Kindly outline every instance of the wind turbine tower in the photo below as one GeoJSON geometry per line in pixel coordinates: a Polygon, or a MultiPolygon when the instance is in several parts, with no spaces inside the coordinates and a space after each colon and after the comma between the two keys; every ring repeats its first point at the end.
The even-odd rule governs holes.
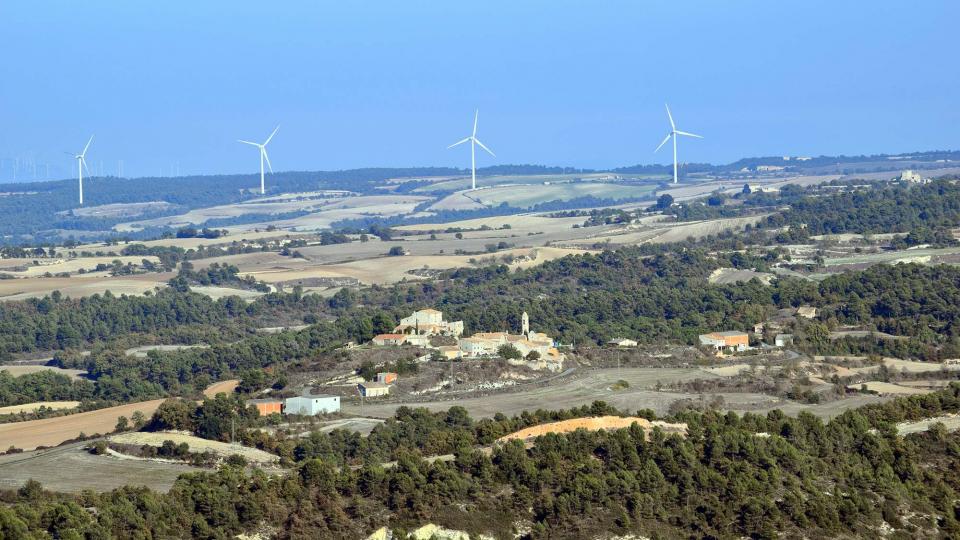
{"type": "Polygon", "coordinates": [[[473,127],[472,135],[465,138],[449,146],[448,149],[467,142],[471,142],[471,191],[476,190],[476,172],[475,149],[477,145],[495,158],[495,154],[489,149],[476,137],[478,124],[478,109],[475,113],[475,119],[473,127]]]}
{"type": "Polygon", "coordinates": [[[65,152],[69,155],[72,155],[77,160],[78,172],[79,200],[79,204],[83,206],[83,171],[86,169],[89,175],[89,170],[85,159],[85,155],[91,144],[93,139],[92,135],[81,153],[75,155],[68,152],[65,152]]]}
{"type": "Polygon", "coordinates": [[[703,138],[702,136],[687,132],[678,130],[677,129],[668,105],[665,105],[671,127],[671,130],[656,149],[655,152],[659,150],[668,140],[673,139],[673,183],[678,184],[678,171],[677,148],[677,137],[682,135],[683,136],[698,138],[703,138]]]}
{"type": "Polygon", "coordinates": [[[264,161],[265,161],[271,173],[273,173],[272,166],[266,151],[266,147],[277,132],[279,128],[279,124],[269,136],[264,143],[260,144],[244,140],[238,140],[238,142],[258,147],[260,154],[260,193],[261,195],[265,194],[265,182],[264,161]]]}

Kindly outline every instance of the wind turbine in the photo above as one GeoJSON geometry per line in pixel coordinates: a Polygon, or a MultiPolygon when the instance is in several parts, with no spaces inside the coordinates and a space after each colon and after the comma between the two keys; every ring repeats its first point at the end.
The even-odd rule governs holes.
{"type": "Polygon", "coordinates": [[[273,173],[272,166],[266,151],[266,147],[277,132],[279,128],[279,124],[269,136],[264,143],[260,144],[244,140],[238,140],[238,142],[258,147],[260,152],[260,193],[265,195],[264,168],[264,161],[266,161],[271,173],[273,173]]]}
{"type": "Polygon", "coordinates": [[[671,127],[671,130],[656,149],[655,152],[659,150],[672,136],[673,140],[673,183],[678,184],[677,140],[679,135],[697,138],[703,138],[702,136],[687,132],[677,130],[668,105],[665,105],[671,127]]]}
{"type": "Polygon", "coordinates": [[[478,124],[478,109],[475,114],[475,118],[472,135],[465,138],[449,146],[448,149],[467,142],[471,142],[471,176],[472,180],[471,187],[471,191],[476,190],[476,174],[475,151],[475,147],[478,145],[490,155],[495,157],[495,154],[480,141],[478,140],[476,136],[478,124]]]}
{"type": "Polygon", "coordinates": [[[72,156],[77,160],[78,172],[79,198],[79,204],[83,206],[83,170],[86,169],[89,175],[89,171],[85,159],[85,155],[93,139],[92,135],[81,153],[77,154],[72,154],[69,152],[64,152],[72,156]]]}

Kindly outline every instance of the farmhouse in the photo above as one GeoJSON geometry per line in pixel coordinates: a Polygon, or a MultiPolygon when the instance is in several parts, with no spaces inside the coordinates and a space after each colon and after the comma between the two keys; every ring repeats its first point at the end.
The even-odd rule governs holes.
{"type": "Polygon", "coordinates": [[[802,306],[797,309],[797,316],[803,317],[809,319],[814,319],[817,315],[817,310],[815,307],[807,306],[802,306]]]}
{"type": "Polygon", "coordinates": [[[260,416],[267,416],[274,413],[278,414],[282,413],[283,401],[278,399],[272,399],[268,398],[266,399],[253,399],[245,401],[247,406],[255,406],[260,416]]]}
{"type": "Polygon", "coordinates": [[[324,394],[312,394],[309,390],[305,390],[300,396],[293,397],[285,399],[284,408],[284,412],[288,414],[315,415],[323,413],[328,413],[339,412],[340,408],[340,396],[324,394]]]}
{"type": "Polygon", "coordinates": [[[382,334],[375,336],[372,340],[372,344],[379,346],[398,346],[403,344],[406,340],[407,336],[400,334],[392,333],[390,334],[382,334]]]}
{"type": "Polygon", "coordinates": [[[385,396],[389,394],[390,387],[387,383],[373,381],[371,382],[364,382],[357,385],[359,391],[363,397],[376,397],[385,396]]]}
{"type": "Polygon", "coordinates": [[[638,343],[634,340],[623,338],[616,338],[609,341],[608,340],[608,344],[618,347],[636,347],[638,343]]]}
{"type": "Polygon", "coordinates": [[[709,346],[718,350],[729,349],[739,351],[743,351],[749,349],[749,336],[747,333],[738,331],[726,331],[722,332],[715,332],[699,335],[699,341],[702,346],[709,346]]]}
{"type": "Polygon", "coordinates": [[[438,335],[445,335],[457,337],[463,334],[464,326],[462,321],[443,321],[443,312],[429,308],[423,310],[415,311],[409,316],[401,319],[400,324],[394,328],[393,333],[398,334],[433,336],[438,335]]]}

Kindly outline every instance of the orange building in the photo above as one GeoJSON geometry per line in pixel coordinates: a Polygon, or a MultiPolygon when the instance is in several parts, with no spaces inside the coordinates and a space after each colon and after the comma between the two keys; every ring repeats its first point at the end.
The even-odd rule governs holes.
{"type": "Polygon", "coordinates": [[[256,407],[260,416],[267,416],[274,413],[281,414],[282,412],[283,401],[274,399],[253,399],[246,402],[248,406],[252,405],[256,407]]]}
{"type": "Polygon", "coordinates": [[[382,383],[388,384],[392,384],[398,379],[398,374],[394,372],[381,372],[377,374],[375,380],[382,383]]]}

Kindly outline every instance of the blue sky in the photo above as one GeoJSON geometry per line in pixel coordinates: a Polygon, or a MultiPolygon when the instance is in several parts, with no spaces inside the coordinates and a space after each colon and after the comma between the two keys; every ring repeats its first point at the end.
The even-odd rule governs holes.
{"type": "Polygon", "coordinates": [[[474,108],[480,108],[480,138],[498,154],[478,164],[533,163],[597,168],[669,161],[669,153],[653,154],[668,125],[662,104],[669,101],[680,128],[704,135],[703,141],[681,141],[681,160],[719,163],[756,155],[855,154],[957,148],[960,97],[955,38],[960,3],[953,1],[892,2],[760,1],[715,2],[565,1],[407,2],[232,1],[100,2],[4,0],[0,5],[0,36],[5,50],[0,67],[0,181],[12,180],[14,158],[22,160],[17,180],[33,179],[32,161],[40,178],[72,176],[71,159],[62,152],[79,150],[91,132],[97,135],[88,157],[92,167],[114,175],[121,159],[127,176],[170,174],[178,163],[181,174],[251,172],[259,166],[255,149],[234,142],[238,138],[264,139],[278,122],[282,128],[268,150],[277,170],[339,169],[368,166],[469,165],[468,149],[445,147],[469,133],[474,108]]]}

